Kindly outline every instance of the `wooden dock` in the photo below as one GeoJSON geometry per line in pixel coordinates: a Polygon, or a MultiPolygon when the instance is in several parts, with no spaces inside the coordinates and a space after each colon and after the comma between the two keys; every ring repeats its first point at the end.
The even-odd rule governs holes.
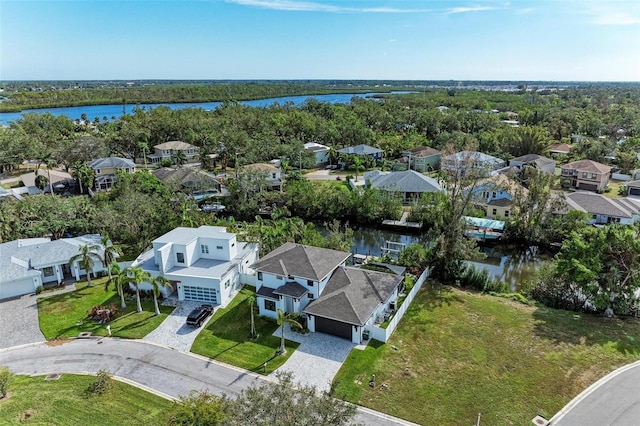
{"type": "Polygon", "coordinates": [[[422,229],[422,222],[411,222],[407,221],[410,212],[403,212],[400,220],[394,220],[386,219],[388,220],[383,220],[382,225],[384,226],[395,227],[415,229],[422,229]]]}

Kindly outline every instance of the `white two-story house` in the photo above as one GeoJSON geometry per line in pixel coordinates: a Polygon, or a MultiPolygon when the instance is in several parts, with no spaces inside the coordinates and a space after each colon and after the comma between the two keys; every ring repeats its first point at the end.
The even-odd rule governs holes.
{"type": "MultiPolygon", "coordinates": [[[[152,241],[153,248],[136,259],[132,265],[141,268],[150,273],[152,277],[162,275],[170,281],[177,292],[179,300],[192,300],[225,306],[237,293],[241,288],[241,283],[253,280],[253,270],[249,267],[258,259],[258,248],[256,244],[237,241],[236,234],[227,232],[225,227],[207,226],[196,228],[179,227],[152,241]]],[[[151,289],[150,285],[145,283],[139,287],[142,289],[151,289]]],[[[164,295],[167,296],[172,290],[164,289],[164,295]]]]}
{"type": "Polygon", "coordinates": [[[378,323],[385,313],[392,310],[398,296],[398,291],[404,279],[403,275],[373,271],[346,266],[350,253],[292,243],[286,243],[250,266],[257,272],[256,286],[257,290],[256,294],[260,314],[275,319],[279,308],[286,313],[300,313],[306,320],[307,328],[312,332],[323,332],[348,339],[355,343],[361,343],[363,332],[367,326],[378,323]]]}

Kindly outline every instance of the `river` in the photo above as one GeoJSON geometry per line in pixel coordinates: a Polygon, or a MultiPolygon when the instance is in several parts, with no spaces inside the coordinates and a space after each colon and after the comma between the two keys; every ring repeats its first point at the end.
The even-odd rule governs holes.
{"type": "MultiPolygon", "coordinates": [[[[552,255],[544,252],[535,247],[521,247],[499,244],[490,246],[483,246],[479,249],[486,255],[486,259],[476,262],[467,262],[479,268],[487,270],[493,279],[505,281],[510,287],[512,291],[518,291],[523,282],[533,280],[536,272],[541,265],[551,261],[552,255]]],[[[414,234],[403,234],[391,231],[371,228],[361,228],[354,231],[352,253],[380,256],[386,241],[399,242],[408,245],[418,243],[427,245],[428,241],[424,235],[414,234]]]]}
{"type": "MultiPolygon", "coordinates": [[[[109,120],[118,119],[124,114],[132,114],[135,108],[153,109],[159,106],[166,106],[171,109],[200,108],[207,110],[212,110],[220,106],[223,102],[209,102],[205,103],[176,103],[146,104],[138,105],[134,104],[120,105],[99,105],[55,108],[31,109],[18,112],[10,112],[0,113],[0,125],[7,125],[12,121],[20,120],[25,113],[50,113],[56,116],[64,115],[73,120],[80,119],[82,114],[86,114],[87,118],[92,121],[97,117],[100,121],[104,121],[104,116],[109,120]]],[[[281,97],[244,101],[240,101],[241,104],[254,107],[266,107],[276,103],[282,105],[289,103],[297,106],[302,104],[309,98],[333,104],[338,103],[349,103],[353,97],[368,97],[386,94],[401,94],[412,93],[407,91],[396,91],[384,93],[338,94],[308,95],[281,97]]]]}

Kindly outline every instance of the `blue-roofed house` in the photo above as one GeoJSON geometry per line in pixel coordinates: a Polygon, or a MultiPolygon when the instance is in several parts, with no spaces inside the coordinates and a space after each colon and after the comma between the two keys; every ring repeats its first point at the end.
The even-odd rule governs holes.
{"type": "Polygon", "coordinates": [[[348,155],[369,156],[375,160],[376,164],[379,164],[383,157],[384,151],[380,149],[363,144],[347,147],[338,150],[338,153],[344,155],[348,155]]]}
{"type": "Polygon", "coordinates": [[[374,170],[364,174],[365,182],[367,186],[385,191],[391,193],[399,193],[402,197],[403,203],[409,203],[420,198],[425,193],[443,191],[437,180],[412,170],[393,172],[385,172],[374,170]]]}
{"type": "Polygon", "coordinates": [[[528,194],[528,190],[513,179],[504,174],[499,174],[479,180],[471,190],[473,193],[473,203],[485,211],[486,217],[494,219],[499,217],[508,218],[513,214],[513,207],[512,202],[514,198],[519,195],[525,196],[528,194]]]}
{"type": "Polygon", "coordinates": [[[475,151],[461,151],[456,153],[441,157],[440,162],[440,169],[449,173],[467,176],[474,175],[472,176],[485,177],[494,174],[499,170],[507,167],[507,161],[490,155],[475,151]]]}

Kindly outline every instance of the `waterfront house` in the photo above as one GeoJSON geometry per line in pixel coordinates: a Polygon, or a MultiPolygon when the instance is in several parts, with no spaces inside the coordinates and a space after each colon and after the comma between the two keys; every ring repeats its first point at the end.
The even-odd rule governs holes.
{"type": "Polygon", "coordinates": [[[385,191],[391,194],[399,194],[402,198],[404,204],[409,203],[420,198],[425,193],[442,191],[442,188],[436,179],[430,177],[412,170],[392,172],[384,172],[376,170],[364,173],[365,186],[385,191]]]}
{"type": "Polygon", "coordinates": [[[591,192],[582,191],[565,194],[567,205],[564,210],[564,213],[574,210],[585,212],[591,216],[589,223],[594,225],[621,224],[632,225],[640,220],[640,200],[632,197],[620,198],[608,198],[603,195],[591,192]]]}

